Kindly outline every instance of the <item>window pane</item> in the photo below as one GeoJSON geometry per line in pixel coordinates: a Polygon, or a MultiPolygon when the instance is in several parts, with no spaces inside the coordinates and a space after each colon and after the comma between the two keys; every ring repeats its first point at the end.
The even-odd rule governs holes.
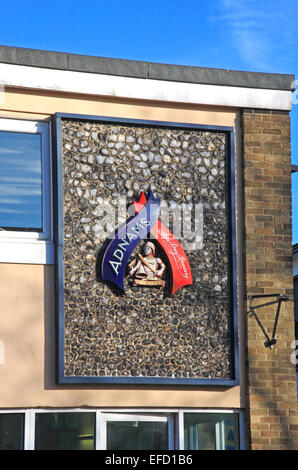
{"type": "Polygon", "coordinates": [[[41,136],[38,134],[0,131],[0,227],[10,230],[27,230],[42,231],[42,201],[41,156],[41,136]]]}
{"type": "Polygon", "coordinates": [[[187,450],[239,450],[238,427],[238,420],[236,414],[220,413],[209,414],[201,413],[185,413],[184,418],[185,448],[187,450]]]}
{"type": "Polygon", "coordinates": [[[160,422],[124,421],[107,422],[107,450],[168,450],[168,424],[166,421],[160,422]]]}
{"type": "Polygon", "coordinates": [[[23,450],[24,442],[24,415],[19,413],[11,413],[9,414],[0,414],[0,450],[23,450]]]}
{"type": "Polygon", "coordinates": [[[94,450],[94,439],[95,413],[36,413],[36,427],[35,450],[94,450]]]}

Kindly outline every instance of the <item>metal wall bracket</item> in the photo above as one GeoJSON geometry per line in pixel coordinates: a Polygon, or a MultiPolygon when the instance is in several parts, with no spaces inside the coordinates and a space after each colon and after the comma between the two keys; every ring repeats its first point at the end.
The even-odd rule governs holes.
{"type": "Polygon", "coordinates": [[[247,313],[250,317],[254,317],[263,333],[266,339],[263,346],[273,348],[277,341],[275,337],[280,311],[282,301],[283,302],[291,301],[295,300],[291,297],[286,296],[282,294],[259,294],[257,295],[249,295],[248,297],[250,300],[249,309],[247,313]],[[256,313],[256,310],[268,306],[277,304],[277,307],[275,315],[275,319],[272,334],[270,338],[256,313]],[[269,298],[271,297],[276,297],[276,299],[272,301],[259,304],[260,305],[252,305],[252,301],[257,298],[269,298]]]}

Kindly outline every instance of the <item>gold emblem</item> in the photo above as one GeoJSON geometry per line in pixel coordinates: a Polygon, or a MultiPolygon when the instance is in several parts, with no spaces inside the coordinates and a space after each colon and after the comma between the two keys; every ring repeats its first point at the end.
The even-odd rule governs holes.
{"type": "Polygon", "coordinates": [[[165,282],[162,278],[165,271],[166,267],[160,258],[155,257],[155,245],[151,242],[147,242],[144,247],[144,257],[139,252],[137,260],[136,258],[130,263],[129,268],[129,275],[133,280],[133,285],[136,286],[165,286],[165,282]]]}

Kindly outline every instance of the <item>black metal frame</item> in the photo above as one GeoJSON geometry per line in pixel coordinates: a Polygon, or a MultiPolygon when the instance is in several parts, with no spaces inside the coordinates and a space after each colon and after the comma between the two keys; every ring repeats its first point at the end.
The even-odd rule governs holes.
{"type": "Polygon", "coordinates": [[[294,299],[293,298],[286,296],[282,294],[258,294],[256,295],[249,295],[248,297],[250,300],[249,309],[248,313],[250,317],[254,317],[264,335],[266,339],[263,346],[272,348],[276,343],[277,341],[275,337],[276,333],[280,310],[282,302],[286,302],[294,299]],[[271,338],[270,338],[263,325],[256,313],[255,310],[265,307],[269,306],[277,304],[277,309],[275,314],[275,318],[271,338]],[[252,301],[257,298],[271,298],[273,297],[277,297],[277,299],[273,301],[263,303],[259,305],[252,306],[252,301]]]}
{"type": "Polygon", "coordinates": [[[58,113],[53,117],[53,150],[54,156],[53,160],[54,190],[54,214],[55,266],[56,307],[57,323],[57,384],[127,384],[170,385],[187,385],[191,386],[198,385],[231,387],[239,384],[238,319],[237,290],[236,234],[235,179],[235,154],[234,131],[233,127],[219,126],[212,126],[183,123],[129,119],[101,116],[58,113]],[[64,293],[63,238],[63,179],[62,156],[62,134],[61,123],[62,119],[69,119],[79,121],[91,121],[111,123],[139,125],[155,127],[165,127],[203,130],[212,132],[222,132],[226,134],[227,140],[226,158],[227,172],[227,208],[229,232],[229,266],[230,288],[229,294],[231,326],[230,330],[231,346],[231,369],[230,378],[225,379],[193,378],[134,377],[119,377],[79,376],[65,376],[64,369],[64,293]]]}

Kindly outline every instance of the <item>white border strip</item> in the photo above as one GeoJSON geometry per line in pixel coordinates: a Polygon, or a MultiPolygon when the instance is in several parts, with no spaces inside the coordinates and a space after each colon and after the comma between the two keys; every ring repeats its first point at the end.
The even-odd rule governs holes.
{"type": "Polygon", "coordinates": [[[32,67],[8,64],[0,64],[0,85],[26,88],[98,95],[137,99],[164,101],[208,105],[251,108],[285,110],[289,111],[292,107],[292,91],[210,85],[147,79],[133,78],[109,75],[32,67]]]}
{"type": "Polygon", "coordinates": [[[55,257],[54,246],[53,242],[48,241],[32,240],[31,242],[25,239],[21,240],[4,239],[0,239],[1,246],[0,255],[0,263],[17,264],[39,264],[43,265],[48,264],[54,264],[55,257]]]}

